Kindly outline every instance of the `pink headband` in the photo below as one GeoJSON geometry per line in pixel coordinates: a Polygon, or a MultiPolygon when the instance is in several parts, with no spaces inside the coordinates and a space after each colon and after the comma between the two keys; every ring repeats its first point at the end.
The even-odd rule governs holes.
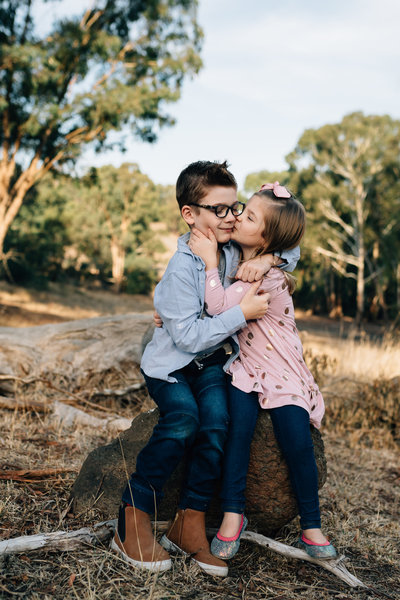
{"type": "Polygon", "coordinates": [[[260,192],[264,190],[272,190],[273,194],[278,198],[289,198],[292,196],[291,195],[285,187],[280,185],[278,181],[276,181],[272,184],[273,183],[267,183],[261,186],[260,191],[259,189],[260,192]]]}

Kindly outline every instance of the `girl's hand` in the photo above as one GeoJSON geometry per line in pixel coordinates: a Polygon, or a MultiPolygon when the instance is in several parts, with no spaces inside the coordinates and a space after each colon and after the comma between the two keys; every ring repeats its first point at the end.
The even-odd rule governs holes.
{"type": "Polygon", "coordinates": [[[163,326],[163,322],[161,317],[156,310],[154,310],[153,317],[153,321],[156,327],[160,328],[163,326]]]}
{"type": "Polygon", "coordinates": [[[246,321],[254,319],[258,319],[264,316],[268,309],[270,299],[270,295],[268,292],[258,291],[262,281],[256,281],[252,285],[243,297],[240,305],[246,321]]]}
{"type": "Polygon", "coordinates": [[[218,246],[216,238],[213,232],[209,228],[206,236],[199,230],[195,228],[192,228],[188,244],[193,253],[202,258],[205,263],[207,271],[218,266],[217,254],[218,246]]]}
{"type": "Polygon", "coordinates": [[[282,262],[280,258],[271,254],[267,254],[262,256],[251,259],[241,264],[235,276],[236,279],[239,279],[245,282],[250,282],[259,281],[269,271],[272,266],[277,266],[282,262]]]}

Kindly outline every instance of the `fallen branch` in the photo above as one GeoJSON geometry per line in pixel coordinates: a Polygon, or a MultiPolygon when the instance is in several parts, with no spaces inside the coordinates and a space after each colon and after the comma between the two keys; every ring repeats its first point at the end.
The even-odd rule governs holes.
{"type": "Polygon", "coordinates": [[[25,385],[29,385],[33,383],[42,383],[51,389],[69,397],[73,400],[75,406],[82,404],[82,403],[97,410],[106,412],[110,412],[110,409],[89,401],[78,394],[69,391],[61,388],[55,385],[47,379],[42,377],[33,377],[26,379],[20,377],[9,375],[0,375],[0,380],[12,380],[17,381],[25,385]]]}
{"type": "Polygon", "coordinates": [[[101,390],[97,389],[92,392],[91,396],[108,396],[119,397],[124,396],[128,394],[133,391],[136,391],[142,389],[146,386],[145,381],[141,382],[138,382],[121,389],[105,389],[101,390]]]}
{"type": "Polygon", "coordinates": [[[113,429],[119,431],[127,430],[131,425],[131,419],[120,417],[116,415],[111,415],[104,418],[100,418],[90,415],[83,411],[72,406],[64,404],[60,402],[54,402],[53,416],[66,426],[71,426],[76,424],[87,425],[97,428],[104,429],[113,429]]]}
{"type": "MultiPolygon", "coordinates": [[[[0,542],[0,555],[20,553],[39,549],[67,551],[73,550],[84,545],[95,545],[108,541],[114,533],[117,521],[116,519],[96,524],[93,529],[85,528],[70,532],[59,531],[47,534],[38,534],[30,536],[24,536],[0,542]]],[[[336,560],[320,560],[312,558],[304,551],[282,543],[257,533],[249,532],[243,532],[242,540],[253,542],[272,551],[276,552],[291,559],[298,559],[310,562],[328,570],[350,586],[355,587],[369,588],[347,570],[343,563],[345,559],[344,555],[336,560]]],[[[157,522],[157,531],[162,532],[167,528],[167,522],[157,522]]],[[[217,530],[207,530],[208,535],[213,535],[217,530]]]]}
{"type": "Polygon", "coordinates": [[[93,529],[87,528],[83,528],[71,532],[59,531],[46,534],[37,534],[29,536],[22,536],[17,538],[6,540],[0,542],[0,555],[5,554],[14,554],[43,549],[46,550],[70,551],[85,545],[96,545],[108,540],[113,535],[116,524],[116,520],[111,520],[94,525],[93,529]]]}
{"type": "Polygon", "coordinates": [[[52,417],[56,419],[63,425],[69,427],[78,424],[103,429],[109,429],[119,431],[127,430],[131,425],[131,420],[114,414],[101,418],[90,415],[84,411],[68,404],[56,401],[50,402],[40,402],[29,400],[19,400],[0,396],[0,408],[5,408],[11,410],[32,410],[36,412],[53,412],[52,417]]]}
{"type": "Polygon", "coordinates": [[[11,410],[32,410],[38,412],[47,412],[51,409],[52,403],[46,402],[39,402],[32,400],[19,400],[15,398],[0,396],[0,408],[11,410]]]}
{"type": "Polygon", "coordinates": [[[367,588],[367,586],[347,570],[343,563],[346,557],[342,556],[337,559],[331,560],[323,560],[312,558],[303,550],[282,543],[257,533],[251,532],[244,532],[241,537],[242,540],[253,542],[289,558],[293,558],[307,561],[317,565],[329,571],[335,575],[340,579],[352,587],[360,587],[367,588]]]}
{"type": "Polygon", "coordinates": [[[6,470],[0,471],[0,480],[8,480],[30,482],[54,476],[63,473],[72,472],[76,472],[76,469],[68,468],[48,468],[44,469],[32,470],[27,469],[11,470],[6,470]]]}

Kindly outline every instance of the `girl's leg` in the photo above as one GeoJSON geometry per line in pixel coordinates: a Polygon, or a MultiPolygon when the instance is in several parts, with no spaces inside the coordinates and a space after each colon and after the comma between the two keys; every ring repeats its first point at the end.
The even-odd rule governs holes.
{"type": "Polygon", "coordinates": [[[241,521],[241,516],[245,507],[245,494],[247,473],[250,453],[250,447],[257,419],[259,408],[258,397],[256,393],[246,393],[236,388],[230,383],[228,387],[228,406],[230,418],[230,423],[228,433],[228,439],[225,447],[221,490],[220,494],[221,500],[221,507],[224,513],[224,517],[220,529],[220,534],[225,537],[230,537],[237,534],[241,521]]]}
{"type": "Polygon", "coordinates": [[[318,493],[318,474],[310,428],[309,416],[306,410],[293,404],[269,410],[269,411],[278,443],[288,465],[291,482],[297,501],[299,510],[301,527],[306,538],[318,544],[326,542],[326,538],[320,530],[321,524],[318,493]]]}

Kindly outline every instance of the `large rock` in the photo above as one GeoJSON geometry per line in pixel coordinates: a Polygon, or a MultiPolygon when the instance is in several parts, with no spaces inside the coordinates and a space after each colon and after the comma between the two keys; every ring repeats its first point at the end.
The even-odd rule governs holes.
{"type": "MultiPolygon", "coordinates": [[[[108,445],[97,448],[89,454],[83,465],[72,490],[73,504],[73,512],[79,513],[95,506],[104,519],[114,518],[117,513],[121,495],[126,484],[126,473],[130,474],[135,468],[137,454],[147,442],[158,419],[158,409],[141,414],[133,420],[131,427],[108,445]]],[[[251,449],[251,455],[247,488],[247,504],[246,513],[250,522],[250,529],[269,536],[274,534],[297,515],[297,508],[289,480],[287,467],[275,440],[272,424],[267,411],[260,411],[251,449]]],[[[177,506],[184,470],[183,461],[172,475],[165,488],[165,496],[158,509],[157,520],[167,520],[173,516],[177,506]]],[[[323,443],[320,433],[312,427],[312,435],[319,475],[319,488],[326,482],[326,463],[323,443]]],[[[221,516],[218,499],[215,497],[208,513],[208,526],[218,526],[221,516]]]]}

